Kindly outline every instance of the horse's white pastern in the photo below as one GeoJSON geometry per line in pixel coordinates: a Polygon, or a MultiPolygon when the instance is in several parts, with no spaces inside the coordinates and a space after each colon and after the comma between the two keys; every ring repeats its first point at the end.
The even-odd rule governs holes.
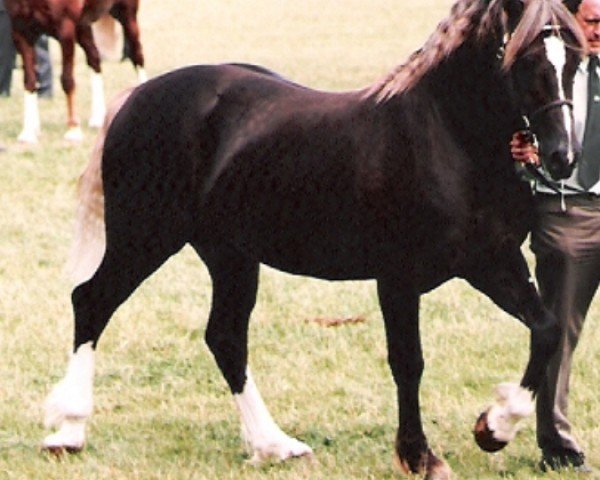
{"type": "Polygon", "coordinates": [[[234,396],[235,402],[241,415],[243,436],[252,454],[251,463],[259,463],[270,458],[284,460],[293,457],[312,455],[313,451],[309,446],[289,436],[282,431],[272,418],[259,392],[249,371],[247,371],[247,380],[243,392],[234,396]]]}

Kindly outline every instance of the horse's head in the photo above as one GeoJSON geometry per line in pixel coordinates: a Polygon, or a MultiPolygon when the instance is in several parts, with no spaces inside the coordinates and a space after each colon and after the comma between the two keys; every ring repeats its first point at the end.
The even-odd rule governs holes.
{"type": "Polygon", "coordinates": [[[503,0],[506,14],[506,42],[504,54],[504,68],[511,80],[516,102],[524,119],[538,139],[540,156],[547,172],[556,180],[569,177],[581,151],[581,147],[574,134],[572,94],[575,73],[585,47],[585,40],[579,27],[572,15],[560,2],[551,0],[503,0]]]}

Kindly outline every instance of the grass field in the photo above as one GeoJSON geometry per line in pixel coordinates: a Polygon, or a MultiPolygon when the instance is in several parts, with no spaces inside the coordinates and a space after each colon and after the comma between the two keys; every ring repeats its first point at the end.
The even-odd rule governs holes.
{"type": "MultiPolygon", "coordinates": [[[[21,74],[16,74],[11,99],[0,99],[0,141],[10,148],[0,159],[0,479],[20,480],[57,479],[165,480],[196,479],[396,479],[391,460],[397,413],[393,383],[387,365],[383,330],[373,282],[328,283],[262,269],[259,299],[251,327],[251,367],[268,405],[282,428],[313,446],[317,461],[301,460],[252,468],[247,462],[239,436],[239,422],[229,392],[202,338],[209,306],[210,283],[205,269],[190,249],[185,249],[148,280],[115,315],[100,343],[97,366],[95,415],[89,427],[89,444],[83,454],[56,461],[40,453],[39,444],[47,432],[43,429],[41,405],[50,388],[63,375],[72,338],[69,280],[63,272],[71,235],[76,180],[87,160],[94,134],[88,130],[82,145],[70,146],[63,141],[65,108],[62,92],[40,105],[44,132],[41,144],[27,149],[14,142],[21,125],[21,74]],[[311,321],[318,317],[363,316],[366,322],[327,329],[311,321]]],[[[449,8],[450,0],[309,0],[298,2],[280,0],[144,1],[139,15],[150,76],[187,64],[238,61],[259,63],[301,83],[327,90],[354,89],[376,80],[420,46],[449,8]]],[[[528,350],[527,330],[461,281],[452,281],[422,299],[422,326],[426,368],[422,384],[423,419],[432,447],[445,457],[459,479],[576,479],[575,474],[543,474],[538,470],[533,419],[528,421],[517,439],[502,452],[491,456],[478,451],[470,432],[477,415],[489,403],[493,386],[504,380],[519,380],[528,350]]],[[[599,400],[600,360],[599,306],[595,304],[576,357],[572,381],[571,417],[592,465],[600,468],[599,400]]],[[[136,79],[128,64],[105,65],[109,96],[136,79]]],[[[79,103],[84,120],[89,112],[89,75],[78,50],[79,103]]],[[[56,42],[51,47],[56,66],[61,65],[56,42]]]]}

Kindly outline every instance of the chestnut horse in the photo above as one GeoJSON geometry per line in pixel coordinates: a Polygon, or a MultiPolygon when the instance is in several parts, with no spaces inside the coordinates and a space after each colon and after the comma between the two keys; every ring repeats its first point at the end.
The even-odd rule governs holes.
{"type": "Polygon", "coordinates": [[[76,107],[75,94],[74,63],[75,46],[77,42],[84,50],[87,63],[93,71],[92,82],[92,111],[89,122],[91,127],[101,127],[106,112],[101,71],[101,57],[92,32],[92,24],[102,17],[109,15],[121,24],[128,46],[127,53],[137,71],[140,82],[145,81],[144,61],[137,18],[139,0],[5,0],[6,7],[12,23],[12,29],[15,46],[23,60],[25,96],[25,105],[23,129],[19,136],[19,142],[36,143],[40,132],[40,123],[36,92],[37,84],[35,69],[35,54],[34,43],[41,33],[46,33],[57,39],[60,44],[62,55],[62,65],[61,84],[67,98],[68,128],[65,138],[74,141],[80,140],[83,136],[76,107]]]}
{"type": "Polygon", "coordinates": [[[386,78],[360,91],[333,93],[316,91],[286,80],[261,67],[237,64],[187,67],[155,78],[118,99],[123,104],[99,140],[80,185],[79,234],[74,251],[79,274],[71,297],[76,321],[73,352],[66,374],[47,399],[47,424],[58,429],[44,440],[44,448],[56,452],[82,450],[86,439],[86,421],[92,412],[95,349],[113,313],[147,277],[187,243],[193,247],[209,269],[214,291],[205,337],[237,405],[248,444],[255,460],[311,455],[311,447],[280,430],[263,401],[248,367],[248,324],[256,299],[261,263],[292,273],[331,280],[376,279],[388,346],[388,360],[396,386],[399,415],[395,452],[403,469],[431,480],[449,480],[451,468],[430,449],[421,420],[419,391],[424,365],[419,329],[419,296],[453,277],[462,277],[530,329],[530,359],[519,383],[504,383],[497,389],[498,401],[481,417],[475,432],[478,445],[489,452],[500,449],[515,436],[517,420],[532,412],[531,397],[537,393],[549,359],[557,347],[561,330],[554,316],[542,305],[520,248],[528,232],[533,204],[529,187],[516,174],[507,142],[526,116],[535,134],[546,169],[555,179],[568,178],[579,153],[572,128],[572,81],[586,41],[573,17],[558,0],[459,0],[426,44],[386,78]]]}

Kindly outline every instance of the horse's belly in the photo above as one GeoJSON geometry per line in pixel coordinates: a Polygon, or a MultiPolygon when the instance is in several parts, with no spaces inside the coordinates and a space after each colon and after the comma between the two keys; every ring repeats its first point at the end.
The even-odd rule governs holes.
{"type": "Polygon", "coordinates": [[[416,257],[427,253],[416,251],[413,244],[414,230],[409,222],[403,223],[400,218],[392,222],[379,221],[362,205],[347,193],[341,202],[336,194],[317,196],[295,194],[295,202],[283,195],[279,196],[272,192],[264,197],[259,193],[236,200],[232,194],[227,197],[219,195],[219,201],[203,208],[204,230],[213,244],[227,243],[259,262],[290,273],[332,280],[343,280],[376,278],[391,269],[404,270],[412,275],[418,274],[411,264],[416,257]]]}
{"type": "Polygon", "coordinates": [[[348,225],[340,226],[337,221],[321,221],[315,222],[300,215],[295,219],[293,211],[286,215],[281,212],[285,219],[271,217],[258,220],[256,217],[230,225],[228,239],[238,249],[245,252],[260,262],[286,272],[326,279],[364,279],[374,277],[376,246],[368,244],[362,234],[348,225]]]}

